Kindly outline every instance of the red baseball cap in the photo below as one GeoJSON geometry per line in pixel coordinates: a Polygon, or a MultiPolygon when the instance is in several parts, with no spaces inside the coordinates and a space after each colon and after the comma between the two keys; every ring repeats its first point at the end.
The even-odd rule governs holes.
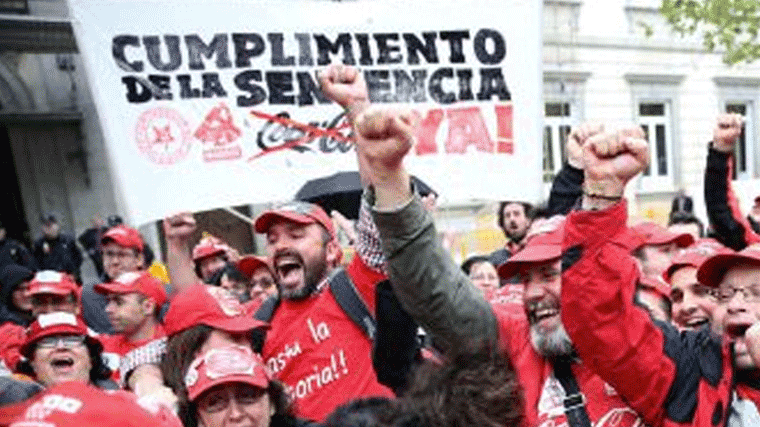
{"type": "Polygon", "coordinates": [[[159,307],[167,301],[167,295],[161,281],[152,276],[148,271],[141,272],[126,272],[121,274],[113,281],[95,285],[94,289],[97,293],[104,294],[124,294],[137,293],[152,299],[156,304],[159,307]]]}
{"type": "Polygon", "coordinates": [[[691,234],[685,233],[674,233],[659,225],[649,222],[645,222],[630,228],[641,237],[643,240],[631,245],[631,250],[637,249],[644,245],[657,245],[675,242],[678,247],[684,248],[689,246],[694,243],[695,239],[691,234]]]}
{"type": "Polygon", "coordinates": [[[50,270],[44,270],[36,273],[34,277],[30,282],[29,287],[29,295],[50,294],[64,296],[73,293],[78,300],[79,298],[80,288],[72,277],[68,274],[62,272],[58,272],[50,270]]]}
{"type": "Polygon", "coordinates": [[[526,245],[519,251],[513,255],[504,263],[499,266],[498,270],[499,276],[503,279],[508,279],[517,274],[522,266],[527,264],[547,261],[560,258],[562,254],[562,246],[564,234],[564,230],[565,218],[561,216],[556,216],[546,220],[540,221],[531,226],[528,234],[526,245]]]}
{"type": "Polygon", "coordinates": [[[300,201],[291,201],[264,212],[257,218],[254,224],[255,231],[259,233],[265,233],[276,220],[284,220],[304,225],[308,224],[317,223],[323,226],[329,233],[332,238],[336,237],[334,226],[332,220],[320,206],[311,203],[300,201]]]}
{"type": "Polygon", "coordinates": [[[248,312],[233,295],[223,288],[200,284],[195,284],[176,295],[171,302],[164,318],[164,329],[169,337],[188,328],[199,325],[205,325],[231,333],[246,333],[258,328],[269,328],[268,323],[260,321],[254,318],[252,313],[248,312]]]}
{"type": "Polygon", "coordinates": [[[252,255],[246,255],[237,262],[236,267],[242,274],[250,280],[254,272],[258,269],[262,267],[266,268],[271,272],[271,268],[268,261],[268,258],[260,256],[252,255]]]}
{"type": "Polygon", "coordinates": [[[111,241],[112,241],[122,247],[134,249],[142,253],[144,249],[144,243],[141,234],[136,229],[123,225],[117,225],[107,230],[103,235],[100,243],[104,245],[111,241]]]}
{"type": "Polygon", "coordinates": [[[671,287],[660,279],[656,277],[642,276],[641,275],[639,279],[638,285],[641,287],[652,290],[666,299],[670,300],[671,287]]]}
{"type": "Polygon", "coordinates": [[[43,338],[56,335],[81,335],[86,337],[89,342],[102,350],[102,346],[99,340],[89,335],[87,327],[82,318],[73,314],[65,312],[55,312],[39,315],[35,321],[31,323],[27,331],[26,339],[20,349],[20,353],[26,357],[31,359],[31,354],[36,343],[43,338]]]}
{"type": "Polygon", "coordinates": [[[220,239],[212,235],[208,234],[203,237],[193,249],[192,254],[192,258],[195,263],[202,259],[216,255],[225,254],[230,247],[220,239]]]}
{"type": "Polygon", "coordinates": [[[719,253],[705,260],[699,268],[697,272],[697,278],[699,282],[707,286],[714,287],[719,287],[727,271],[732,267],[740,265],[751,265],[760,267],[760,244],[753,244],[738,252],[719,253]]]}
{"type": "Polygon", "coordinates": [[[732,253],[730,249],[724,246],[716,240],[709,238],[698,239],[693,245],[679,251],[673,258],[669,267],[663,273],[662,277],[667,283],[671,283],[671,279],[674,273],[679,269],[683,267],[690,266],[699,269],[703,262],[712,256],[721,253],[732,253]]]}
{"type": "Polygon", "coordinates": [[[247,347],[236,345],[225,346],[225,347],[209,349],[206,353],[199,356],[191,363],[184,378],[185,385],[187,389],[189,400],[194,400],[204,392],[218,385],[228,383],[245,383],[264,389],[268,387],[272,377],[260,356],[247,347]]]}
{"type": "Polygon", "coordinates": [[[17,404],[3,407],[0,422],[4,426],[11,420],[10,427],[144,427],[152,426],[169,427],[182,427],[179,418],[163,406],[154,413],[150,412],[139,405],[135,394],[124,391],[107,391],[86,383],[74,381],[57,384],[44,390],[30,399],[17,404]]]}

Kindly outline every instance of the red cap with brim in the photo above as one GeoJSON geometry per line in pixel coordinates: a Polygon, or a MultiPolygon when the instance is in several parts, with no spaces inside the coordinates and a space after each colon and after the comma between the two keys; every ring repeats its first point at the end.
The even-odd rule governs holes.
{"type": "Polygon", "coordinates": [[[94,286],[94,289],[97,293],[105,295],[110,294],[125,294],[136,293],[152,299],[158,307],[162,306],[167,300],[167,295],[162,283],[147,272],[126,272],[111,282],[102,283],[94,286]]]}
{"type": "Polygon", "coordinates": [[[669,267],[663,273],[662,277],[667,283],[671,283],[671,279],[674,273],[681,268],[689,266],[697,269],[709,258],[717,254],[725,254],[734,252],[721,244],[716,240],[708,238],[704,238],[699,240],[689,247],[682,250],[674,256],[669,267]]]}
{"type": "Polygon", "coordinates": [[[639,286],[644,288],[649,289],[655,292],[664,298],[670,300],[671,289],[669,285],[656,278],[645,276],[641,276],[639,279],[639,286]]]}
{"type": "Polygon", "coordinates": [[[5,422],[12,416],[14,419],[8,427],[79,427],[88,426],[111,427],[181,427],[180,419],[166,408],[160,407],[155,414],[147,411],[137,403],[137,397],[132,393],[121,391],[111,391],[103,390],[93,385],[77,381],[70,381],[54,385],[31,398],[18,404],[3,407],[0,416],[0,425],[9,425],[5,422]]]}
{"type": "Polygon", "coordinates": [[[54,295],[65,296],[73,293],[78,300],[80,289],[71,276],[65,273],[46,270],[38,272],[30,282],[29,287],[29,295],[52,294],[54,295]]]}
{"type": "Polygon", "coordinates": [[[640,235],[643,239],[636,245],[632,245],[631,250],[635,250],[645,245],[660,245],[674,242],[678,247],[683,248],[687,247],[694,243],[695,239],[691,234],[685,233],[674,233],[656,224],[647,222],[639,224],[633,227],[632,230],[640,235]]]}
{"type": "Polygon", "coordinates": [[[259,233],[266,233],[273,223],[283,220],[305,225],[308,224],[317,223],[323,226],[334,239],[336,237],[334,226],[332,221],[325,211],[318,205],[300,201],[292,201],[265,212],[257,218],[254,224],[255,231],[259,233]]]}
{"type": "Polygon", "coordinates": [[[250,348],[236,345],[210,349],[205,353],[199,356],[191,363],[184,377],[185,386],[188,392],[189,400],[193,401],[206,391],[220,384],[235,383],[242,383],[249,384],[262,389],[267,389],[272,378],[261,357],[257,354],[252,352],[250,348]]]}
{"type": "Polygon", "coordinates": [[[85,336],[89,342],[102,350],[102,346],[99,340],[89,336],[87,326],[81,318],[70,313],[64,312],[53,312],[55,313],[42,314],[29,326],[26,338],[20,349],[20,353],[26,357],[30,358],[37,342],[46,337],[58,335],[81,335],[85,336]]]}
{"type": "Polygon", "coordinates": [[[106,244],[111,241],[112,241],[122,247],[134,249],[142,253],[144,249],[144,244],[141,234],[135,229],[122,225],[118,225],[107,230],[103,235],[101,239],[101,244],[106,244]]]}
{"type": "Polygon", "coordinates": [[[271,273],[271,269],[267,261],[267,258],[253,255],[248,255],[243,257],[237,262],[236,267],[242,274],[250,280],[254,272],[258,269],[263,267],[268,269],[271,273]]]}
{"type": "Polygon", "coordinates": [[[256,319],[239,302],[235,297],[223,288],[200,284],[196,284],[182,291],[173,298],[164,318],[164,330],[170,336],[194,326],[205,325],[231,333],[247,333],[258,328],[268,328],[269,324],[256,319]]]}
{"type": "Polygon", "coordinates": [[[562,241],[563,237],[564,223],[550,225],[556,228],[548,232],[530,237],[524,248],[519,251],[507,260],[506,262],[499,266],[498,271],[500,278],[504,279],[508,279],[519,273],[521,267],[527,264],[539,263],[557,259],[561,257],[562,253],[562,241]]]}
{"type": "Polygon", "coordinates": [[[752,245],[738,252],[718,254],[711,257],[704,262],[699,268],[697,272],[697,278],[699,282],[707,286],[718,288],[719,287],[726,273],[730,268],[741,265],[747,265],[760,267],[760,245],[752,245]]]}

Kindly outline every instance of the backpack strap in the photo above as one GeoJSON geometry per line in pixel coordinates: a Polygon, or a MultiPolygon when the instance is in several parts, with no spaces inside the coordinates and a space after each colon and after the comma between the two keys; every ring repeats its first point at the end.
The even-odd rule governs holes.
{"type": "Polygon", "coordinates": [[[370,313],[366,304],[358,293],[353,283],[347,274],[344,268],[340,268],[331,274],[328,280],[330,288],[336,300],[341,308],[362,331],[368,336],[370,340],[374,340],[376,329],[376,323],[374,318],[370,313]]]}
{"type": "MultiPolygon", "coordinates": [[[[275,295],[266,299],[258,309],[254,315],[254,318],[261,321],[270,322],[275,310],[279,305],[280,301],[279,296],[275,295]]],[[[251,342],[253,350],[260,354],[263,349],[266,336],[266,331],[259,328],[253,331],[251,335],[251,342]]]]}
{"type": "Polygon", "coordinates": [[[586,400],[585,396],[580,390],[571,369],[571,361],[567,359],[554,361],[553,366],[555,378],[559,381],[565,392],[566,396],[563,401],[567,420],[570,427],[592,427],[586,407],[586,400]]]}

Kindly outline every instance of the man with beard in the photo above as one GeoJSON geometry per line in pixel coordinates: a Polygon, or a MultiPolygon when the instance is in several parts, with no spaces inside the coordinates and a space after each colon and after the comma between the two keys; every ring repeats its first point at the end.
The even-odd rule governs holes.
{"type": "MultiPolygon", "coordinates": [[[[358,115],[354,123],[357,140],[356,147],[362,175],[372,186],[365,200],[373,207],[373,215],[379,231],[391,284],[402,305],[431,334],[441,349],[465,348],[479,341],[506,353],[514,365],[524,394],[526,426],[575,424],[582,421],[601,427],[613,422],[622,427],[641,425],[638,417],[609,386],[584,365],[575,362],[573,347],[563,330],[560,320],[561,226],[530,238],[523,249],[515,255],[501,269],[501,275],[519,273],[525,288],[524,312],[516,311],[513,306],[489,305],[441,245],[431,216],[424,208],[419,197],[413,190],[403,160],[410,149],[416,126],[416,117],[411,113],[370,109],[358,115]]],[[[338,82],[348,86],[363,85],[359,74],[353,68],[339,68],[338,82]]]]}
{"type": "Polygon", "coordinates": [[[345,269],[337,268],[342,254],[331,219],[318,205],[295,201],[283,204],[265,212],[256,219],[254,227],[257,232],[266,234],[267,249],[276,278],[279,294],[279,302],[269,320],[271,327],[267,334],[261,353],[269,368],[286,386],[289,392],[295,397],[296,411],[299,416],[321,422],[336,406],[355,398],[369,396],[393,396],[392,392],[378,382],[371,365],[372,341],[344,310],[330,284],[338,275],[344,273],[371,314],[375,312],[375,285],[386,278],[380,269],[379,248],[372,248],[369,243],[378,241],[371,233],[371,221],[366,205],[361,211],[357,226],[356,255],[345,269]]]}
{"type": "Polygon", "coordinates": [[[696,331],[679,331],[671,325],[651,321],[646,314],[631,303],[631,297],[640,273],[620,239],[626,232],[627,207],[623,195],[626,185],[647,166],[649,150],[646,141],[601,134],[591,138],[584,147],[585,181],[582,209],[568,216],[564,241],[563,279],[566,283],[562,293],[562,319],[582,361],[616,388],[631,406],[637,409],[650,426],[747,426],[760,424],[760,391],[758,370],[749,357],[745,331],[760,318],[760,290],[757,279],[760,275],[760,251],[755,244],[737,253],[715,254],[699,265],[696,276],[699,282],[714,289],[720,307],[726,310],[720,314],[723,336],[716,335],[706,328],[696,331]]]}
{"type": "Polygon", "coordinates": [[[504,201],[499,203],[497,214],[497,220],[498,224],[508,239],[504,247],[493,252],[490,256],[495,265],[499,265],[505,262],[509,257],[517,252],[524,246],[527,233],[532,221],[532,216],[533,208],[531,204],[525,202],[511,201],[504,201]]]}

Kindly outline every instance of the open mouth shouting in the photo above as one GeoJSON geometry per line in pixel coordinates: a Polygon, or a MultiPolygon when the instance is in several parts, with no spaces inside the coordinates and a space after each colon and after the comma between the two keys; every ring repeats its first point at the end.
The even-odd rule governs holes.
{"type": "Polygon", "coordinates": [[[558,302],[554,300],[548,300],[544,300],[530,303],[526,306],[526,311],[528,318],[530,324],[543,329],[551,329],[555,325],[560,323],[560,311],[558,302]]]}
{"type": "Polygon", "coordinates": [[[303,259],[298,253],[292,251],[288,251],[277,254],[274,258],[274,267],[278,276],[280,286],[284,291],[300,289],[304,282],[305,271],[303,259]]]}

